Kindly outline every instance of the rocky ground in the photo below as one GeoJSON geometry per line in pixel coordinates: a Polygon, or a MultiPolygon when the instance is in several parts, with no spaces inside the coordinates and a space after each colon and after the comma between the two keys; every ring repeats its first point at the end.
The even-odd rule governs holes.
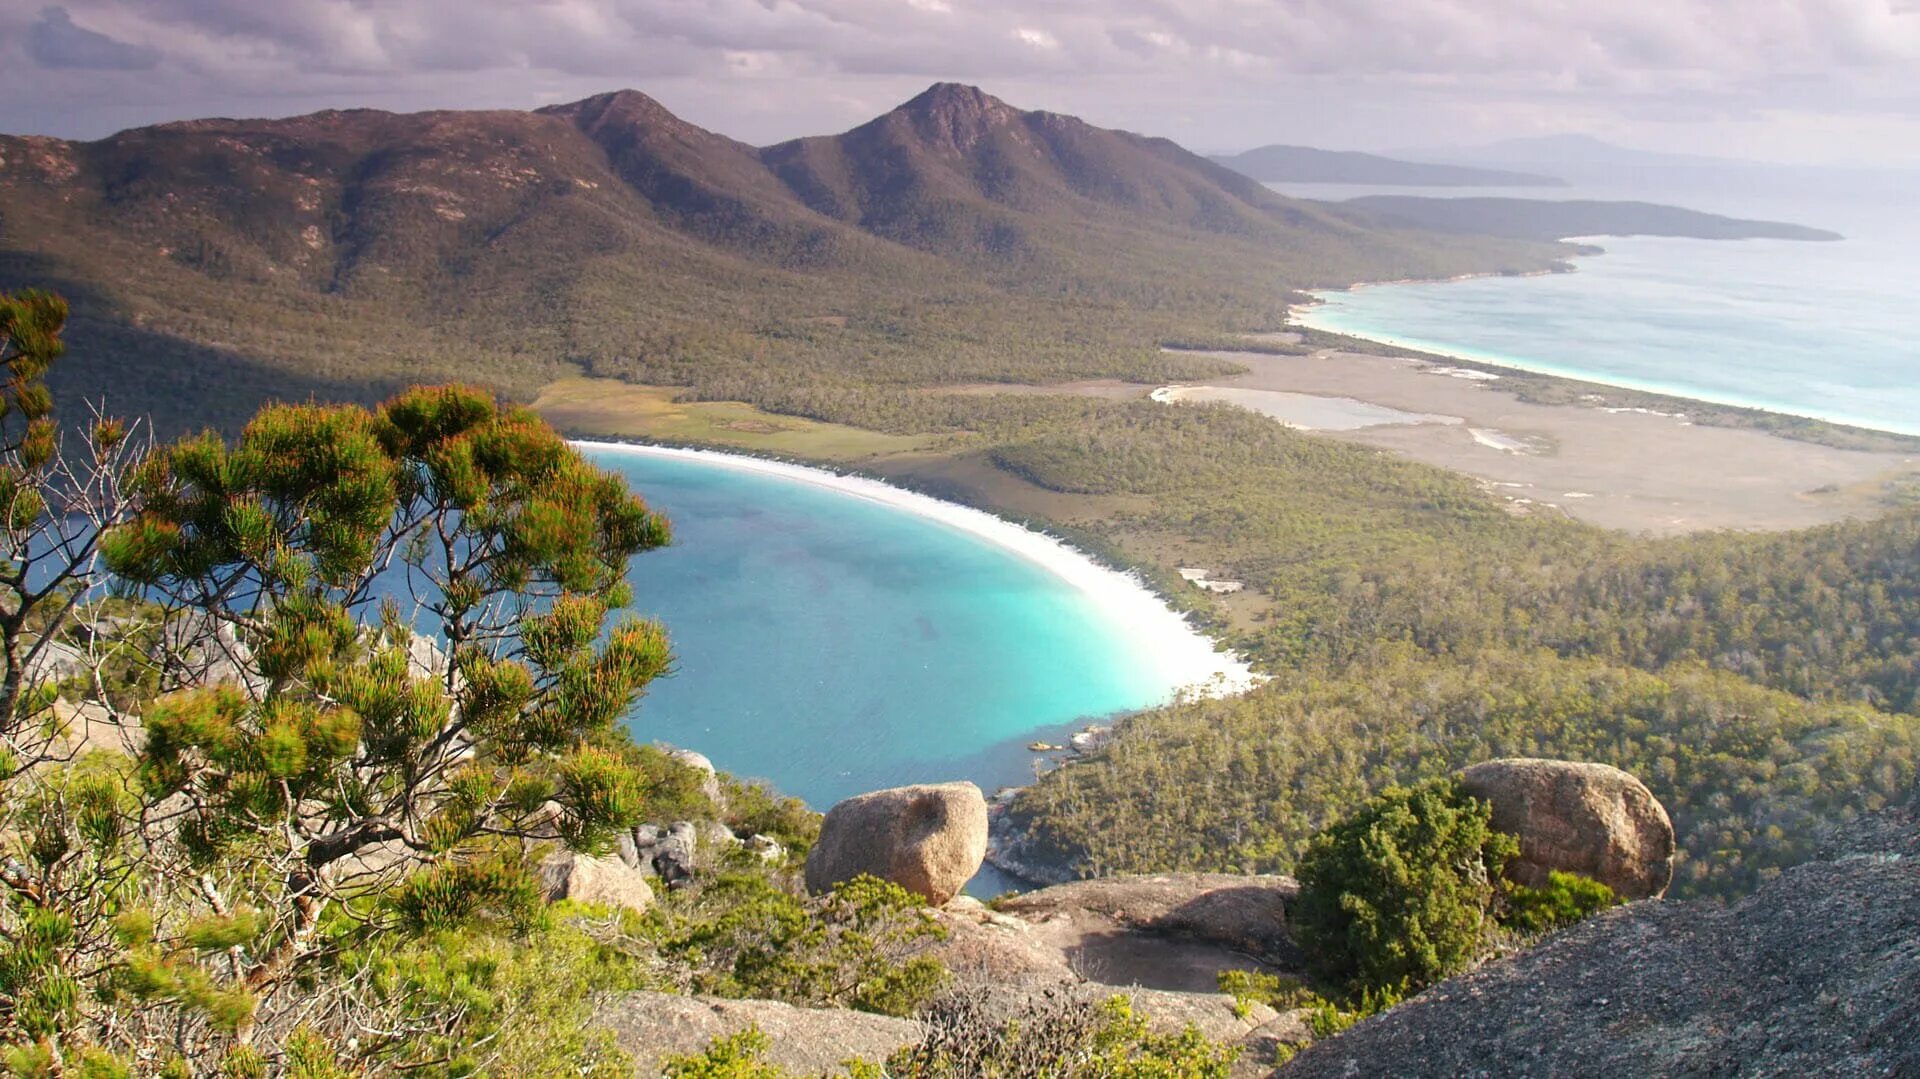
{"type": "MultiPolygon", "coordinates": [[[[1253,1077],[1270,1072],[1278,1044],[1299,1044],[1307,1038],[1300,1016],[1259,1005],[1237,1015],[1232,998],[1215,991],[1217,973],[1223,969],[1281,970],[1296,956],[1284,924],[1284,904],[1297,890],[1291,879],[1199,874],[1105,879],[1049,888],[1017,898],[996,911],[961,896],[935,912],[948,935],[935,952],[954,972],[957,990],[987,996],[994,1007],[1011,1015],[1030,997],[1062,992],[1095,1000],[1125,994],[1159,1031],[1175,1032],[1191,1024],[1213,1039],[1244,1046],[1236,1076],[1253,1077]]],[[[640,1074],[651,1075],[665,1056],[701,1051],[713,1038],[756,1026],[771,1038],[767,1060],[804,1074],[834,1071],[847,1056],[877,1061],[921,1037],[917,1022],[832,1009],[809,1009],[763,1001],[719,1000],[642,992],[608,999],[599,1016],[640,1063],[640,1074]]]]}
{"type": "Polygon", "coordinates": [[[1341,1035],[1313,1046],[1276,1074],[1283,1079],[1366,1076],[1920,1076],[1920,819],[1894,810],[1837,835],[1821,859],[1790,870],[1732,907],[1661,901],[1632,904],[1568,930],[1525,953],[1459,977],[1341,1035]]]}

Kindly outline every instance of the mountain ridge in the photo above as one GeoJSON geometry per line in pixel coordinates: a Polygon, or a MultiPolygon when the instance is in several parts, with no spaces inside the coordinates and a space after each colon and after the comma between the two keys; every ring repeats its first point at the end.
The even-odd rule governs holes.
{"type": "Polygon", "coordinates": [[[192,423],[234,424],[283,384],[362,401],[408,382],[461,377],[523,399],[553,378],[586,372],[793,407],[820,386],[1108,376],[1152,379],[1171,370],[1159,344],[1279,324],[1293,290],[1362,280],[1542,266],[1560,255],[1553,247],[1451,238],[1382,224],[1341,208],[1288,200],[1164,140],[1098,128],[1070,116],[1020,110],[972,86],[940,84],[851,131],[757,148],[696,126],[638,90],[614,91],[534,111],[325,111],[278,120],[202,119],[125,131],[94,142],[0,136],[0,288],[54,286],[84,301],[74,323],[77,362],[61,373],[62,392],[115,397],[192,423]],[[208,376],[185,403],[177,394],[183,369],[208,376]]]}

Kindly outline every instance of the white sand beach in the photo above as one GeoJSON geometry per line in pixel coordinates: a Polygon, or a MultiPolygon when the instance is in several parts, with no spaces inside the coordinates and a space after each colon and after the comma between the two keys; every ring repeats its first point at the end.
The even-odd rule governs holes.
{"type": "Polygon", "coordinates": [[[1150,666],[1176,694],[1211,697],[1243,693],[1261,680],[1240,657],[1218,648],[1213,641],[1197,631],[1133,574],[1102,565],[1064,541],[989,513],[897,487],[879,480],[786,462],[700,449],[582,440],[573,444],[596,451],[681,458],[719,466],[757,472],[822,487],[889,506],[939,523],[1001,548],[1041,568],[1079,591],[1107,621],[1126,628],[1137,643],[1138,662],[1150,666]]]}

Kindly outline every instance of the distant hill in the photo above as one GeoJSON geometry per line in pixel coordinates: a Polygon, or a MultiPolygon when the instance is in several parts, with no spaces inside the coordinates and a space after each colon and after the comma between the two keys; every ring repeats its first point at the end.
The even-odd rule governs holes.
{"type": "Polygon", "coordinates": [[[1550,175],[1405,160],[1358,152],[1325,150],[1300,146],[1270,145],[1234,155],[1213,157],[1212,161],[1262,182],[1333,183],[1442,187],[1505,186],[1564,186],[1566,182],[1550,175]]]}
{"type": "Polygon", "coordinates": [[[1507,139],[1471,147],[1431,148],[1400,151],[1401,155],[1416,161],[1454,164],[1473,167],[1554,170],[1556,174],[1633,169],[1764,167],[1757,163],[1689,154],[1676,154],[1628,148],[1587,134],[1570,133],[1507,139]]]}
{"type": "Polygon", "coordinates": [[[462,377],[522,397],[556,376],[586,371],[817,413],[821,395],[932,382],[1168,374],[1160,342],[1278,325],[1293,290],[1362,280],[1544,265],[1558,254],[1549,248],[1412,231],[1331,205],[1290,200],[1165,140],[1097,128],[1069,116],[1019,110],[974,88],[945,83],[846,133],[756,148],[688,123],[631,89],[531,112],[331,111],[282,120],[206,119],[131,130],[94,142],[0,136],[0,288],[54,287],[75,300],[72,359],[57,373],[63,393],[109,394],[113,407],[158,414],[166,426],[233,422],[268,397],[371,398],[409,381],[462,377]]]}
{"type": "Polygon", "coordinates": [[[1796,224],[1740,219],[1645,202],[1563,201],[1479,197],[1437,198],[1407,196],[1366,196],[1341,203],[1411,227],[1447,232],[1543,240],[1577,236],[1659,236],[1730,240],[1763,238],[1809,241],[1831,241],[1843,238],[1837,233],[1796,224]]]}

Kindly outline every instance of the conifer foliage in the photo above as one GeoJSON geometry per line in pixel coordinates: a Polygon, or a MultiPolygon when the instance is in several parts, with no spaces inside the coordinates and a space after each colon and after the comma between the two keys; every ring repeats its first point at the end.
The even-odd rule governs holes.
{"type": "MultiPolygon", "coordinates": [[[[109,422],[95,423],[82,466],[65,462],[40,377],[56,356],[64,306],[49,296],[0,297],[0,339],[8,365],[5,540],[6,786],[0,790],[0,1038],[8,1071],[25,1074],[258,1074],[347,1052],[362,1064],[444,1042],[516,998],[486,991],[513,975],[490,959],[469,973],[414,971],[449,988],[396,1002],[392,981],[410,940],[489,925],[527,929],[545,917],[529,860],[553,844],[599,852],[644,815],[657,777],[617,723],[671,656],[658,623],[615,616],[628,602],[628,559],[669,542],[668,524],[615,477],[595,469],[535,416],[462,386],[410,390],[380,406],[270,405],[231,444],[205,433],[142,454],[109,422]],[[33,650],[81,638],[150,644],[122,664],[152,664],[137,712],[82,693],[83,722],[54,700],[74,677],[98,679],[100,665],[36,666],[33,650]],[[92,516],[64,526],[78,476],[92,516]]],[[[430,1057],[411,1063],[457,1073],[474,1062],[430,1057]]],[[[469,943],[420,955],[486,954],[491,945],[469,943]]]]}

